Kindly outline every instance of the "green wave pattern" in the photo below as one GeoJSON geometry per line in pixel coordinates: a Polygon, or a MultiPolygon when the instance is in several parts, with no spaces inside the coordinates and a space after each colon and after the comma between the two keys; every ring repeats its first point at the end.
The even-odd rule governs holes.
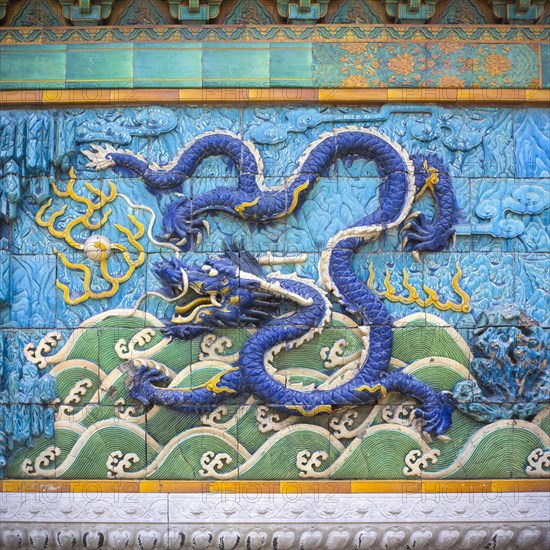
{"type": "MultiPolygon", "coordinates": [[[[125,360],[117,355],[115,345],[122,337],[128,342],[145,327],[155,327],[149,320],[113,316],[88,325],[77,337],[62,361],[52,366],[63,413],[57,418],[54,440],[40,438],[32,449],[19,449],[10,459],[7,477],[53,477],[64,479],[150,478],[155,479],[299,479],[320,478],[347,479],[418,479],[418,474],[407,477],[404,472],[407,455],[418,448],[423,452],[438,450],[437,461],[422,469],[421,476],[440,479],[526,477],[527,458],[533,450],[549,448],[550,408],[532,423],[519,422],[514,426],[505,420],[486,427],[457,411],[453,414],[453,424],[447,435],[452,441],[425,441],[414,427],[387,422],[387,411],[403,406],[401,396],[391,395],[378,405],[359,407],[353,411],[357,415],[348,429],[356,433],[338,439],[333,416],[302,418],[280,416],[272,420],[272,429],[260,429],[257,404],[248,396],[241,396],[228,403],[218,416],[201,417],[198,413],[181,414],[167,408],[157,407],[145,409],[129,398],[125,382],[126,373],[116,368],[125,360]],[[86,378],[89,387],[75,396],[75,388],[86,378]]],[[[421,323],[412,316],[400,321],[394,341],[394,369],[408,363],[407,372],[438,389],[451,390],[457,382],[468,377],[468,348],[458,335],[433,316],[421,323]]],[[[224,367],[223,357],[237,353],[249,336],[246,330],[231,330],[224,333],[233,343],[231,348],[203,349],[201,338],[188,342],[174,341],[162,346],[163,335],[156,329],[156,334],[142,347],[136,347],[145,358],[163,363],[177,378],[177,387],[188,387],[207,381],[224,367]],[[157,351],[149,355],[146,350],[155,347],[157,351]]],[[[333,375],[337,368],[326,368],[326,348],[331,349],[337,340],[345,338],[344,356],[356,355],[363,347],[359,332],[351,330],[352,323],[340,315],[332,327],[295,350],[280,352],[274,359],[274,370],[290,373],[292,383],[319,384],[333,375]]]]}

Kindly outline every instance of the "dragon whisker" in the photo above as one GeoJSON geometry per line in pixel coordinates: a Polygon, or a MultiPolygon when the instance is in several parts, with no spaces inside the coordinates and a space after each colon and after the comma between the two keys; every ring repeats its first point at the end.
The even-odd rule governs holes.
{"type": "Polygon", "coordinates": [[[186,271],[182,268],[180,268],[180,271],[182,279],[183,284],[182,291],[180,296],[182,297],[188,292],[189,286],[189,282],[188,277],[186,271]]]}

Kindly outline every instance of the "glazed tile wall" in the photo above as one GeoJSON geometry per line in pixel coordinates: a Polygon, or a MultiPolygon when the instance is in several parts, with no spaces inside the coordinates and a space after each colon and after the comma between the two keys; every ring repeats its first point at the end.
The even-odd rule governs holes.
{"type": "MultiPolygon", "coordinates": [[[[379,107],[172,107],[164,106],[2,111],[0,283],[3,371],[0,380],[0,416],[8,436],[0,445],[5,477],[39,479],[292,480],[544,478],[550,439],[548,345],[550,166],[547,110],[532,108],[451,107],[396,104],[379,107]],[[200,387],[236,362],[240,348],[265,328],[241,317],[231,328],[213,327],[191,339],[166,339],[161,327],[173,316],[174,305],[154,295],[139,301],[146,292],[163,290],[154,265],[176,257],[176,251],[158,245],[169,203],[179,198],[175,192],[153,194],[138,174],[91,167],[83,152],[110,145],[122,154],[140,154],[151,164],[167,165],[201,134],[231,132],[262,159],[265,186],[270,189],[286,181],[301,165],[300,156],[325,136],[347,126],[375,129],[411,155],[439,155],[450,177],[460,212],[454,224],[456,239],[439,251],[415,256],[403,248],[404,233],[392,228],[361,249],[351,264],[361,280],[387,296],[381,299],[394,321],[391,369],[402,369],[434,390],[454,393],[452,424],[439,439],[422,437],[422,424],[413,420],[411,399],[395,393],[374,404],[309,417],[287,415],[269,408],[248,391],[231,397],[219,410],[177,412],[161,404],[142,405],[127,393],[132,374],[120,367],[131,358],[141,358],[147,368],[164,368],[172,388],[200,387]],[[95,231],[77,223],[71,233],[81,246],[92,234],[128,249],[130,260],[114,247],[105,263],[109,277],[120,280],[118,291],[90,257],[59,233],[87,210],[77,198],[84,197],[97,206],[92,222],[110,215],[95,231]],[[409,304],[391,301],[389,297],[409,297],[403,274],[419,296],[409,304]],[[83,299],[86,289],[113,295],[83,299]],[[63,196],[74,172],[74,198],[63,196]],[[485,321],[493,332],[485,341],[479,333],[485,321]],[[48,227],[39,225],[57,213],[57,221],[48,227]],[[132,261],[137,265],[126,281],[122,280],[132,261]],[[527,320],[536,327],[517,332],[527,320]],[[439,296],[427,304],[428,290],[439,296]],[[100,192],[112,195],[99,205],[100,192]]],[[[180,255],[183,262],[200,266],[228,249],[256,256],[291,256],[291,264],[262,267],[265,275],[278,270],[320,283],[318,264],[330,238],[377,208],[382,181],[375,162],[347,156],[329,166],[301,206],[265,226],[217,212],[203,213],[210,227],[196,247],[180,255]]],[[[298,384],[318,386],[355,359],[366,344],[356,318],[332,300],[332,315],[323,332],[297,348],[277,351],[273,364],[289,390],[298,384]]],[[[220,79],[232,61],[231,48],[209,47],[197,48],[165,44],[138,50],[117,46],[102,48],[96,63],[105,71],[107,55],[117,56],[119,73],[131,79],[137,51],[145,73],[159,78],[157,55],[173,54],[193,66],[198,79],[220,79]]],[[[204,159],[179,190],[194,204],[207,193],[222,187],[237,191],[238,168],[224,155],[204,159]]],[[[299,78],[281,62],[288,45],[254,43],[239,50],[257,60],[242,79],[299,78]],[[266,72],[265,60],[276,55],[280,61],[266,72]]],[[[67,67],[66,82],[86,82],[88,67],[67,67]]],[[[406,54],[401,47],[372,54],[385,65],[406,54]]],[[[427,70],[432,47],[419,45],[418,70],[427,70]]],[[[413,206],[431,218],[436,212],[428,194],[413,206]]],[[[413,85],[413,71],[395,82],[400,86],[413,85]]],[[[77,57],[90,47],[68,48],[66,54],[77,57]]],[[[364,64],[363,57],[342,47],[339,51],[364,64]]],[[[270,309],[271,315],[289,314],[286,306],[270,309]]],[[[461,64],[459,52],[452,52],[451,63],[461,64]]],[[[312,52],[302,41],[294,46],[312,52]]]]}
{"type": "Polygon", "coordinates": [[[544,27],[485,29],[480,27],[467,30],[413,27],[330,27],[252,27],[248,29],[219,28],[210,30],[202,27],[197,30],[176,28],[136,29],[114,28],[97,35],[94,30],[52,29],[23,34],[15,29],[0,30],[0,89],[53,88],[200,88],[204,87],[253,88],[356,88],[527,89],[548,88],[548,29],[544,27]]]}

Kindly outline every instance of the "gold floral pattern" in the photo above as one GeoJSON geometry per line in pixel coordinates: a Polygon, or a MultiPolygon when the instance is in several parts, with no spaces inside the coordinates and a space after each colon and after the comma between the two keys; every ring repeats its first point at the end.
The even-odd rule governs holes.
{"type": "Polygon", "coordinates": [[[464,46],[460,43],[446,42],[444,42],[438,45],[438,46],[441,53],[447,54],[457,52],[462,50],[464,46]]]}
{"type": "Polygon", "coordinates": [[[358,55],[363,54],[366,52],[366,44],[361,42],[357,43],[356,43],[350,42],[352,43],[347,43],[342,45],[342,49],[350,53],[358,55]]]}
{"type": "Polygon", "coordinates": [[[491,76],[499,76],[503,75],[508,72],[511,68],[511,62],[509,58],[503,55],[499,54],[489,54],[485,61],[485,68],[487,73],[491,76]]]}
{"type": "Polygon", "coordinates": [[[443,75],[439,80],[439,87],[444,88],[462,88],[466,86],[464,80],[452,75],[443,75]]]}
{"type": "Polygon", "coordinates": [[[409,76],[414,70],[415,58],[411,54],[407,53],[403,53],[391,58],[388,62],[388,68],[393,72],[399,75],[409,76]]]}
{"type": "Polygon", "coordinates": [[[331,42],[313,45],[314,61],[313,65],[314,81],[319,87],[336,88],[340,87],[379,88],[385,87],[466,88],[519,88],[540,86],[540,75],[538,50],[525,44],[510,45],[476,44],[433,42],[404,44],[390,41],[380,45],[365,41],[351,41],[337,45],[331,42]]]}
{"type": "Polygon", "coordinates": [[[345,78],[341,83],[342,87],[347,88],[345,87],[354,88],[365,88],[369,87],[369,82],[367,78],[361,75],[355,75],[351,75],[345,78]]]}

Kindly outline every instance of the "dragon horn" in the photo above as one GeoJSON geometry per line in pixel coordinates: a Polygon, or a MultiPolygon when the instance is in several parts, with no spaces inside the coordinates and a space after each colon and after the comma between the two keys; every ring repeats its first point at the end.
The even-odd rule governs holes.
{"type": "Polygon", "coordinates": [[[262,280],[258,278],[260,284],[259,285],[261,289],[274,294],[286,297],[302,306],[307,306],[313,304],[312,298],[306,299],[299,295],[293,292],[286,290],[281,287],[279,283],[270,283],[266,281],[262,280]]]}
{"type": "Polygon", "coordinates": [[[180,296],[184,296],[187,292],[189,287],[189,283],[188,278],[186,271],[182,268],[180,268],[180,270],[182,278],[183,287],[180,296]]]}

